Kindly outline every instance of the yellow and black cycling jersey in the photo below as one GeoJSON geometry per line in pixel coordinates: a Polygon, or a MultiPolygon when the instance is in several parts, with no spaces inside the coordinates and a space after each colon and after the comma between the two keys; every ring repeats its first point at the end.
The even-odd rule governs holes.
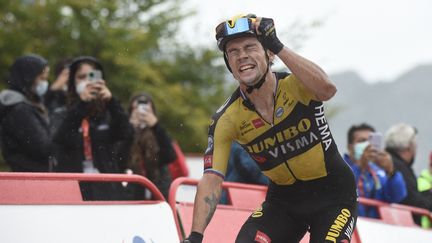
{"type": "Polygon", "coordinates": [[[208,145],[204,158],[204,173],[214,173],[224,177],[226,170],[232,141],[238,141],[257,163],[263,172],[275,185],[291,185],[298,181],[309,181],[327,176],[331,170],[334,154],[338,152],[324,114],[324,106],[323,102],[316,100],[314,95],[292,74],[282,73],[276,73],[277,81],[274,96],[274,105],[273,124],[266,122],[253,107],[253,105],[246,97],[239,88],[233,94],[215,114],[209,127],[208,145]]]}

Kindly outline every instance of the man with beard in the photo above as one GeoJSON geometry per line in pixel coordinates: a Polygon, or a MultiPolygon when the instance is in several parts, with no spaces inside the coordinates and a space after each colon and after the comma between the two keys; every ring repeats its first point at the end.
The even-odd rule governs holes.
{"type": "MultiPolygon", "coordinates": [[[[120,168],[124,168],[124,165],[119,165],[113,152],[116,143],[131,139],[133,131],[126,113],[118,100],[113,97],[104,79],[104,74],[102,65],[95,57],[83,56],[75,59],[70,66],[70,73],[68,82],[67,107],[65,118],[61,123],[54,137],[54,141],[57,148],[56,155],[58,162],[55,171],[62,172],[107,173],[122,173],[120,168]]],[[[102,200],[118,199],[120,191],[119,185],[114,183],[106,184],[92,184],[82,183],[84,198],[93,200],[97,199],[102,200]]]]}

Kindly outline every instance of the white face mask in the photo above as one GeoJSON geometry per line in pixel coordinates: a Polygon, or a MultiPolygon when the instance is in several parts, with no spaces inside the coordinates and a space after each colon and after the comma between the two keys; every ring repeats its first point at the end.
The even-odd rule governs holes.
{"type": "Polygon", "coordinates": [[[354,144],[354,159],[359,161],[362,156],[364,151],[369,144],[369,141],[365,141],[363,142],[362,142],[354,144]]]}
{"type": "Polygon", "coordinates": [[[76,91],[79,96],[83,91],[84,91],[86,87],[89,83],[89,81],[81,81],[76,87],[76,91]]]}
{"type": "Polygon", "coordinates": [[[35,88],[35,93],[40,97],[44,96],[48,89],[49,84],[47,80],[42,80],[40,81],[39,81],[35,88]]]}

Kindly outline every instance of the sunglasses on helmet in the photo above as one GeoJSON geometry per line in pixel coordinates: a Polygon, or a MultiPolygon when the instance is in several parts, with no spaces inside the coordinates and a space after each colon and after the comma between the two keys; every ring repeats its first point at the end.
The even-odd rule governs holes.
{"type": "Polygon", "coordinates": [[[222,23],[216,28],[218,33],[220,33],[220,37],[224,37],[236,34],[247,32],[253,30],[252,23],[251,19],[243,17],[235,20],[229,20],[225,22],[222,23]]]}

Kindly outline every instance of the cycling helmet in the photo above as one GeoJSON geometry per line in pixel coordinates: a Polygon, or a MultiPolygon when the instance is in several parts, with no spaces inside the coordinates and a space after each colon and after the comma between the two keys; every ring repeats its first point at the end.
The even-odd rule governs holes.
{"type": "Polygon", "coordinates": [[[219,24],[216,28],[216,38],[218,47],[221,51],[225,52],[225,47],[227,42],[233,39],[246,36],[253,36],[257,37],[257,34],[252,24],[256,19],[256,14],[241,14],[219,24]]]}

